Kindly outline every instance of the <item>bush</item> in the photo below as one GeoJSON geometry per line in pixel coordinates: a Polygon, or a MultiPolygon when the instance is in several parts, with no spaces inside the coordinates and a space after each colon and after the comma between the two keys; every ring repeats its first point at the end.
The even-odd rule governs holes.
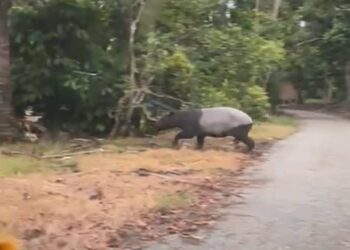
{"type": "Polygon", "coordinates": [[[17,114],[21,115],[26,107],[32,106],[34,110],[43,114],[43,120],[48,127],[54,129],[64,129],[80,131],[87,131],[93,133],[106,131],[110,125],[109,113],[121,93],[120,87],[124,80],[120,76],[123,71],[111,54],[107,54],[104,48],[108,42],[108,32],[103,15],[96,7],[87,1],[54,0],[31,6],[19,6],[12,8],[10,15],[11,30],[12,79],[14,86],[14,103],[17,114]]]}
{"type": "MultiPolygon", "coordinates": [[[[128,88],[129,71],[128,67],[129,57],[127,52],[128,44],[129,15],[126,1],[54,0],[36,2],[30,5],[20,4],[13,8],[10,14],[11,32],[12,77],[14,87],[14,103],[17,113],[21,114],[27,106],[32,106],[34,110],[43,114],[45,125],[52,129],[64,129],[70,132],[82,131],[91,134],[107,134],[113,123],[113,113],[120,98],[128,88]]],[[[208,13],[216,9],[216,5],[210,0],[193,1],[179,0],[164,0],[161,6],[163,10],[154,15],[148,31],[138,28],[135,40],[135,52],[137,68],[136,82],[145,84],[152,78],[150,89],[165,96],[161,97],[147,96],[143,101],[149,106],[167,106],[176,109],[182,108],[179,99],[200,104],[197,106],[229,106],[244,110],[256,119],[261,119],[269,108],[268,99],[264,90],[256,84],[266,80],[267,73],[274,71],[284,59],[283,46],[280,42],[266,39],[254,30],[254,20],[250,19],[248,13],[242,15],[233,15],[234,22],[229,25],[216,25],[208,19],[208,13]],[[158,100],[162,105],[150,103],[158,100]],[[240,25],[239,20],[244,19],[244,25],[240,25]],[[167,95],[175,98],[162,98],[167,95]]],[[[142,122],[142,128],[148,129],[142,122]]]]}
{"type": "Polygon", "coordinates": [[[201,89],[201,104],[207,107],[222,106],[226,106],[235,108],[240,109],[246,112],[255,119],[263,119],[266,115],[270,107],[268,100],[268,97],[264,90],[259,86],[255,85],[248,87],[243,93],[239,93],[231,90],[227,90],[228,86],[218,89],[213,87],[209,87],[201,89]]]}
{"type": "Polygon", "coordinates": [[[241,101],[242,109],[256,119],[263,119],[267,114],[270,107],[270,105],[268,101],[268,97],[265,91],[260,86],[254,85],[248,88],[247,87],[246,93],[242,99],[241,101]]]}

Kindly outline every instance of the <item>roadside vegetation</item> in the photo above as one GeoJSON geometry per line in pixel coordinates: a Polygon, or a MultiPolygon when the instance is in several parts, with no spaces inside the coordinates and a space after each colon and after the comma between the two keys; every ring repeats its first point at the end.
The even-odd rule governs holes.
{"type": "MultiPolygon", "coordinates": [[[[0,156],[1,167],[0,170],[0,177],[9,176],[19,176],[38,172],[43,173],[66,171],[69,169],[70,162],[65,163],[53,162],[46,159],[40,159],[40,156],[49,156],[56,155],[64,157],[65,152],[69,152],[69,143],[62,142],[58,141],[54,142],[46,141],[42,141],[37,143],[18,143],[0,146],[0,148],[3,152],[0,156]]],[[[266,121],[258,122],[254,125],[251,135],[256,141],[272,141],[278,139],[282,139],[290,135],[296,131],[297,127],[297,121],[291,117],[283,116],[273,116],[266,121]]],[[[155,146],[159,149],[160,147],[169,148],[171,145],[171,141],[174,133],[171,132],[149,138],[140,138],[134,137],[126,138],[122,138],[115,140],[107,140],[102,144],[102,148],[106,148],[114,153],[119,154],[124,152],[131,148],[139,150],[148,150],[155,146]]],[[[222,139],[209,139],[215,143],[216,140],[222,141],[222,139]]],[[[194,139],[189,140],[183,140],[193,143],[194,139]]],[[[206,148],[211,148],[210,145],[206,148]]],[[[228,139],[223,141],[230,141],[228,139]]]]}
{"type": "MultiPolygon", "coordinates": [[[[151,138],[128,138],[105,141],[99,144],[90,144],[89,139],[78,143],[66,142],[58,142],[20,143],[1,146],[0,187],[2,191],[0,213],[1,231],[14,235],[27,247],[39,249],[37,241],[40,240],[40,245],[53,249],[61,249],[56,245],[67,244],[81,247],[82,242],[74,242],[75,235],[88,241],[94,242],[94,237],[99,234],[98,244],[105,248],[110,239],[108,228],[130,232],[138,232],[141,237],[152,238],[176,232],[186,237],[196,238],[194,233],[185,233],[214,223],[218,206],[225,200],[227,193],[234,193],[246,184],[237,182],[232,176],[239,175],[252,157],[240,152],[244,147],[234,149],[232,139],[221,139],[209,138],[204,151],[194,150],[193,140],[185,141],[180,149],[176,150],[170,147],[173,133],[167,133],[151,138]],[[61,228],[72,227],[64,237],[59,236],[61,228]],[[156,221],[165,216],[170,218],[160,224],[156,221]],[[229,187],[235,187],[231,192],[229,187]],[[217,201],[213,203],[214,196],[217,201]]],[[[260,142],[269,142],[288,136],[296,130],[296,122],[289,117],[273,117],[268,121],[257,123],[252,134],[258,143],[257,152],[266,150],[260,146],[260,142]]]]}
{"type": "Polygon", "coordinates": [[[349,3],[344,0],[223,0],[51,0],[19,1],[1,0],[0,5],[0,58],[0,191],[0,230],[16,235],[27,249],[96,249],[121,248],[137,235],[142,239],[154,239],[170,232],[196,238],[187,232],[195,231],[201,225],[211,225],[215,219],[214,211],[230,196],[234,196],[245,183],[237,178],[250,161],[258,159],[267,146],[294,133],[299,125],[293,118],[275,115],[281,102],[295,101],[300,104],[319,105],[345,102],[344,109],[348,109],[346,102],[350,100],[350,28],[349,3]],[[251,135],[257,142],[256,153],[243,154],[244,145],[233,146],[232,139],[208,138],[203,151],[194,150],[194,140],[183,140],[180,150],[170,148],[173,131],[154,136],[154,120],[169,111],[215,106],[228,106],[240,109],[252,116],[255,122],[251,135]],[[291,92],[282,93],[281,87],[287,85],[291,87],[291,92]]]}

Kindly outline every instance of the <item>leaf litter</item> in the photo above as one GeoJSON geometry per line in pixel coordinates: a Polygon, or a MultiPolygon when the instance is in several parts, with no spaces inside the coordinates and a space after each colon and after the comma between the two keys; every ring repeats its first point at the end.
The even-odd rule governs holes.
{"type": "Polygon", "coordinates": [[[155,240],[170,234],[178,234],[191,241],[200,242],[204,239],[195,234],[203,227],[211,228],[222,214],[220,209],[232,203],[231,195],[236,200],[242,198],[239,190],[248,183],[239,178],[249,159],[245,155],[226,150],[210,149],[203,152],[189,149],[174,150],[161,148],[154,148],[135,152],[108,153],[101,151],[95,154],[77,154],[74,159],[78,164],[80,171],[75,173],[35,174],[26,177],[4,178],[0,180],[0,189],[3,193],[0,198],[1,230],[13,233],[20,239],[26,248],[39,250],[50,249],[142,249],[142,242],[155,240]],[[164,197],[181,192],[189,194],[193,197],[182,207],[170,207],[164,210],[157,208],[157,200],[160,196],[164,197]]]}

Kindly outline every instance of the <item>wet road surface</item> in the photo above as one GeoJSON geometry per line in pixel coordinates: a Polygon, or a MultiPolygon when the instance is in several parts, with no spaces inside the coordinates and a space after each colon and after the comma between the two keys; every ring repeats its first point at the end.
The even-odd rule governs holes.
{"type": "Polygon", "coordinates": [[[146,249],[151,250],[173,250],[177,249],[196,250],[339,250],[350,250],[350,122],[342,119],[327,115],[297,111],[297,115],[302,118],[300,131],[288,139],[277,143],[271,150],[266,161],[259,166],[252,167],[247,170],[247,178],[253,183],[259,183],[247,188],[244,195],[244,203],[231,207],[223,220],[218,223],[214,230],[203,232],[204,240],[201,244],[197,245],[186,243],[176,236],[167,238],[165,242],[153,244],[146,249]]]}

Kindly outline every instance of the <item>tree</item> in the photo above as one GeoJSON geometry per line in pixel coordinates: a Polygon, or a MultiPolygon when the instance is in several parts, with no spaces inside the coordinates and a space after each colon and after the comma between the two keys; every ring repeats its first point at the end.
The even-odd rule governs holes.
{"type": "Polygon", "coordinates": [[[128,52],[129,74],[128,83],[124,91],[124,95],[119,99],[117,107],[114,116],[114,124],[110,133],[110,137],[112,138],[120,134],[124,135],[128,135],[130,129],[132,116],[136,107],[140,106],[145,96],[144,89],[150,83],[144,84],[136,77],[139,73],[136,60],[135,49],[135,42],[137,29],[146,4],[146,0],[136,0],[131,3],[126,4],[126,13],[128,36],[128,44],[127,48],[128,52]]]}
{"type": "Polygon", "coordinates": [[[288,4],[284,0],[281,5],[278,23],[271,19],[272,1],[260,1],[259,13],[254,12],[255,0],[124,0],[47,0],[30,3],[23,1],[11,10],[11,33],[12,77],[14,84],[14,103],[16,107],[16,114],[21,115],[27,106],[33,106],[34,110],[43,114],[45,125],[52,129],[63,129],[69,132],[81,131],[102,135],[127,135],[133,126],[142,128],[150,117],[147,112],[152,111],[154,115],[165,110],[218,105],[227,105],[244,109],[256,118],[262,117],[269,107],[268,98],[266,91],[270,75],[281,68],[285,61],[285,29],[287,16],[295,10],[288,12],[288,4]]]}
{"type": "Polygon", "coordinates": [[[75,133],[80,131],[95,134],[107,133],[111,126],[111,120],[110,113],[112,109],[111,103],[120,97],[123,86],[122,77],[126,71],[125,64],[121,61],[123,57],[118,52],[123,50],[114,47],[114,28],[109,27],[109,13],[100,8],[89,1],[55,0],[29,4],[25,3],[13,6],[10,12],[10,29],[12,66],[11,71],[14,90],[14,97],[13,101],[17,116],[22,116],[25,109],[29,106],[36,112],[43,115],[42,123],[51,131],[60,130],[75,133]]]}
{"type": "MultiPolygon", "coordinates": [[[[316,87],[322,88],[326,96],[325,100],[329,100],[334,95],[339,100],[350,100],[350,53],[349,51],[350,27],[349,23],[350,19],[350,12],[347,10],[349,6],[348,1],[344,0],[329,1],[325,0],[318,1],[314,0],[309,0],[302,5],[298,14],[305,22],[304,35],[301,41],[295,43],[307,49],[316,51],[316,53],[300,55],[304,62],[314,57],[314,64],[320,69],[310,73],[309,67],[304,67],[303,72],[318,80],[316,87]],[[321,74],[323,79],[318,79],[321,74]]],[[[309,79],[306,85],[313,86],[309,84],[313,81],[309,79]]],[[[314,88],[313,92],[317,92],[314,88]]]]}
{"type": "Polygon", "coordinates": [[[8,22],[8,12],[10,4],[9,0],[5,0],[0,2],[0,139],[8,138],[9,137],[13,137],[14,133],[11,122],[12,122],[12,111],[11,104],[12,106],[11,96],[12,94],[10,82],[10,49],[9,45],[8,22]]]}
{"type": "Polygon", "coordinates": [[[282,0],[274,0],[274,2],[272,14],[272,18],[275,20],[277,20],[278,16],[279,16],[279,12],[281,3],[282,0]]]}

